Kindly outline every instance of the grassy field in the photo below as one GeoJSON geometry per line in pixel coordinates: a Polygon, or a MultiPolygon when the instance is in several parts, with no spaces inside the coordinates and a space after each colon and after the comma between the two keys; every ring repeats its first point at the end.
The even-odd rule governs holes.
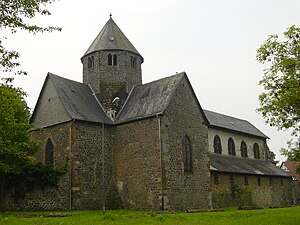
{"type": "Polygon", "coordinates": [[[101,211],[74,211],[52,212],[10,212],[0,213],[0,224],[18,225],[16,224],[45,225],[98,225],[102,224],[115,225],[149,224],[192,225],[216,225],[220,224],[225,225],[298,225],[300,224],[300,206],[295,207],[271,209],[251,210],[245,210],[227,209],[223,212],[182,213],[163,213],[155,212],[133,211],[124,210],[108,211],[104,213],[101,211]]]}

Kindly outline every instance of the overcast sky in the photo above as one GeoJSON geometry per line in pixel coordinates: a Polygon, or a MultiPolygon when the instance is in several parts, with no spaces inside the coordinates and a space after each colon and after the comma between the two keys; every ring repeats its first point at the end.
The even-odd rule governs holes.
{"type": "Polygon", "coordinates": [[[247,120],[253,124],[270,138],[268,144],[271,150],[275,152],[278,158],[283,161],[284,157],[280,156],[279,149],[286,146],[286,142],[290,137],[288,132],[281,132],[264,124],[262,117],[254,111],[259,106],[258,95],[262,92],[262,88],[258,86],[258,81],[262,78],[264,65],[259,64],[255,59],[257,48],[267,39],[269,34],[281,34],[290,26],[294,24],[299,26],[300,18],[300,0],[294,0],[158,0],[144,1],[140,0],[83,0],[59,0],[48,7],[52,14],[48,17],[38,17],[34,21],[41,25],[52,25],[62,27],[62,32],[33,35],[21,31],[12,36],[8,34],[8,40],[4,43],[7,47],[19,51],[21,55],[20,60],[23,69],[28,71],[29,75],[25,77],[19,77],[15,83],[22,87],[29,95],[27,99],[30,109],[34,107],[46,76],[50,72],[77,81],[82,81],[82,65],[80,59],[108,19],[110,11],[114,20],[143,57],[145,61],[142,65],[144,83],[185,71],[203,108],[247,120]]]}

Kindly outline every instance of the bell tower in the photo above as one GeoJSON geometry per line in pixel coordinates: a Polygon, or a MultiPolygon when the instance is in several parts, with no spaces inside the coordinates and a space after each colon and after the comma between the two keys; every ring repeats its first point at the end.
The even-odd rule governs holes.
{"type": "Polygon", "coordinates": [[[91,86],[97,97],[107,112],[111,111],[113,106],[113,111],[117,112],[125,101],[131,89],[135,86],[142,84],[142,76],[141,65],[144,61],[143,58],[131,43],[113,20],[110,14],[110,18],[90,46],[81,59],[83,66],[83,83],[89,84],[91,86]]]}

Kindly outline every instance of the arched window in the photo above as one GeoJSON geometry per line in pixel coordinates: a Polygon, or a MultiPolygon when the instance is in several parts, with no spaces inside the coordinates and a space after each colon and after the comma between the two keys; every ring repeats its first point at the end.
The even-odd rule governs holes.
{"type": "Polygon", "coordinates": [[[88,57],[88,68],[91,68],[92,66],[92,61],[91,57],[88,57]]]}
{"type": "Polygon", "coordinates": [[[192,172],[192,160],[191,147],[190,142],[188,136],[185,136],[183,140],[183,158],[184,168],[184,172],[192,172]]]}
{"type": "Polygon", "coordinates": [[[94,56],[92,56],[91,59],[91,67],[94,67],[94,56]]]}
{"type": "Polygon", "coordinates": [[[248,157],[247,152],[247,146],[245,142],[243,141],[242,140],[240,149],[241,151],[241,156],[244,157],[248,157]]]}
{"type": "Polygon", "coordinates": [[[231,155],[235,156],[236,154],[235,148],[235,144],[232,138],[230,137],[228,140],[228,154],[231,155]]]}
{"type": "Polygon", "coordinates": [[[136,58],[131,56],[131,68],[136,68],[137,66],[137,59],[136,58]]]}
{"type": "Polygon", "coordinates": [[[254,143],[253,148],[254,158],[256,159],[260,159],[259,146],[257,143],[254,143]]]}
{"type": "Polygon", "coordinates": [[[108,65],[112,65],[113,63],[113,59],[111,54],[108,54],[108,65]]]}
{"type": "Polygon", "coordinates": [[[117,65],[117,54],[113,54],[113,55],[109,53],[108,56],[108,65],[117,65]]]}
{"type": "Polygon", "coordinates": [[[220,137],[217,135],[214,137],[214,145],[213,143],[214,151],[215,153],[222,154],[222,149],[220,137]]]}
{"type": "Polygon", "coordinates": [[[117,65],[117,55],[115,53],[113,56],[113,65],[117,65]]]}
{"type": "Polygon", "coordinates": [[[45,146],[45,163],[48,164],[52,164],[53,166],[54,160],[54,146],[52,141],[49,137],[48,139],[45,146]]]}

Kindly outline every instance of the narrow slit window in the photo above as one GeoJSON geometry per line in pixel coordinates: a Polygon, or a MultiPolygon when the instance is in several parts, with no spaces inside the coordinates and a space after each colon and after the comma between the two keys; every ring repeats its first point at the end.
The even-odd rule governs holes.
{"type": "Polygon", "coordinates": [[[113,63],[113,59],[111,54],[108,54],[108,65],[112,65],[113,63]]]}
{"type": "Polygon", "coordinates": [[[231,155],[235,156],[236,154],[235,148],[235,144],[232,138],[230,137],[228,140],[228,154],[231,155]]]}
{"type": "Polygon", "coordinates": [[[88,68],[91,68],[92,66],[92,61],[91,57],[88,57],[88,68]]]}
{"type": "Polygon", "coordinates": [[[189,139],[186,135],[183,140],[183,158],[184,168],[184,172],[192,172],[192,160],[191,147],[189,139]]]}
{"type": "Polygon", "coordinates": [[[117,65],[117,55],[115,53],[113,56],[113,65],[117,65]]]}
{"type": "Polygon", "coordinates": [[[244,157],[248,157],[247,150],[247,146],[245,142],[243,140],[241,143],[241,156],[244,157]]]}
{"type": "Polygon", "coordinates": [[[91,67],[94,67],[94,56],[92,56],[91,59],[91,67]]]}
{"type": "Polygon", "coordinates": [[[49,137],[48,139],[45,146],[45,163],[48,164],[52,164],[53,166],[54,160],[54,146],[52,141],[49,137]]]}
{"type": "Polygon", "coordinates": [[[260,159],[259,146],[257,143],[254,143],[253,148],[254,158],[256,159],[260,159]]]}

